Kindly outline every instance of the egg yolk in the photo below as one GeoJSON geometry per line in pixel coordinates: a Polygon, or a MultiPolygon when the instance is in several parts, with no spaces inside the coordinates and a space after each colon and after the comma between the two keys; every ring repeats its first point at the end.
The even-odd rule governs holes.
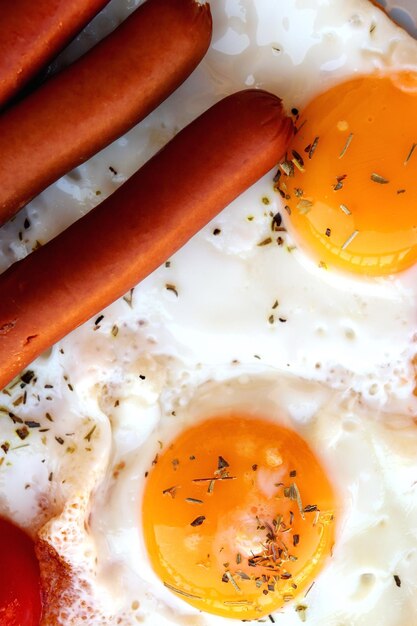
{"type": "Polygon", "coordinates": [[[375,75],[357,78],[336,86],[312,101],[297,120],[297,131],[289,151],[276,176],[276,186],[283,198],[296,241],[311,253],[320,266],[329,269],[334,267],[366,275],[380,275],[396,273],[414,264],[417,257],[417,213],[416,208],[417,172],[417,73],[403,72],[391,76],[375,75]]]}
{"type": "Polygon", "coordinates": [[[334,523],[335,497],[327,476],[312,451],[298,435],[274,422],[251,416],[221,415],[210,419],[188,429],[156,457],[148,476],[143,499],[143,523],[145,542],[153,568],[167,588],[198,609],[226,617],[241,619],[257,619],[279,608],[309,586],[331,552],[334,539],[334,523]]]}

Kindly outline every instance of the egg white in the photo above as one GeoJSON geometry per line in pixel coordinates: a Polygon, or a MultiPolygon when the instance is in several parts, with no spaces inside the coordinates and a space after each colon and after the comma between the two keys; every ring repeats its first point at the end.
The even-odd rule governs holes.
{"type": "MultiPolygon", "coordinates": [[[[143,619],[150,623],[193,623],[206,626],[226,624],[228,620],[210,615],[202,615],[168,592],[153,573],[146,556],[141,536],[135,528],[141,517],[141,502],[146,472],[150,470],[156,454],[167,447],[176,434],[186,427],[221,411],[230,409],[277,420],[283,425],[293,429],[307,440],[331,477],[343,505],[337,514],[338,534],[333,555],[312,589],[292,606],[273,614],[277,624],[299,624],[301,606],[311,624],[323,625],[339,623],[360,624],[378,623],[383,625],[406,623],[417,611],[417,603],[413,594],[417,565],[414,528],[417,517],[415,494],[415,458],[417,443],[412,422],[401,423],[401,416],[391,415],[389,422],[382,422],[377,414],[371,415],[359,405],[354,394],[336,392],[323,385],[290,376],[254,373],[225,379],[225,372],[212,372],[212,379],[197,387],[198,374],[185,376],[180,364],[172,362],[169,369],[177,390],[176,397],[162,398],[160,404],[161,415],[151,435],[137,448],[126,447],[125,425],[115,427],[115,410],[108,409],[113,425],[116,457],[113,462],[125,460],[124,474],[115,478],[109,474],[95,495],[95,508],[91,520],[91,532],[95,538],[98,557],[98,572],[119,571],[120,587],[113,588],[116,602],[132,603],[139,596],[143,619]],[[190,389],[193,397],[185,407],[183,401],[190,389]],[[401,589],[395,584],[395,575],[401,580],[401,589]]],[[[111,408],[115,396],[107,396],[103,400],[111,408]]],[[[146,415],[139,411],[136,416],[139,421],[146,415]]],[[[132,437],[139,428],[131,426],[132,437]]]]}
{"type": "MultiPolygon", "coordinates": [[[[272,188],[272,172],[234,202],[165,264],[131,292],[63,340],[31,366],[36,376],[27,383],[19,381],[3,393],[0,407],[1,439],[8,447],[0,449],[0,512],[49,541],[72,566],[79,588],[63,622],[69,625],[84,615],[86,624],[177,624],[215,625],[226,620],[199,614],[165,590],[148,563],[140,535],[140,502],[144,478],[160,441],[166,441],[190,421],[208,415],[217,401],[248,405],[275,414],[303,435],[327,468],[344,502],[334,555],[308,595],[295,605],[306,605],[307,622],[315,626],[367,625],[396,626],[414,621],[416,615],[417,555],[414,547],[417,510],[414,462],[416,455],[414,372],[411,362],[416,350],[417,268],[397,276],[369,281],[333,275],[314,266],[284,233],[282,246],[260,245],[270,234],[271,216],[283,208],[272,188]],[[22,440],[16,418],[32,423],[22,440]]],[[[282,97],[287,108],[302,107],[312,96],[347,77],[379,68],[417,68],[417,43],[366,0],[218,0],[212,3],[214,38],[207,57],[181,88],[134,130],[46,190],[0,231],[0,270],[23,257],[39,243],[43,244],[110,194],[183,126],[221,97],[248,86],[268,89],[282,97]]],[[[69,63],[119,22],[140,3],[114,0],[59,58],[58,67],[69,63]]],[[[291,606],[273,616],[278,625],[299,624],[301,614],[291,606]]]]}

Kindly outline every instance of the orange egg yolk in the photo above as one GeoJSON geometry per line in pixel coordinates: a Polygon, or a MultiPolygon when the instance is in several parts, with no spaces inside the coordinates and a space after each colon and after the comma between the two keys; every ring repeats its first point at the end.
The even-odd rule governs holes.
{"type": "Polygon", "coordinates": [[[241,619],[257,619],[270,613],[293,599],[312,582],[331,552],[334,539],[334,523],[335,497],[327,476],[313,453],[300,436],[274,422],[254,417],[223,415],[207,420],[185,431],[157,457],[147,479],[143,502],[143,523],[145,542],[153,568],[168,589],[198,609],[226,617],[241,619]]]}
{"type": "Polygon", "coordinates": [[[297,121],[297,133],[275,180],[288,212],[296,241],[309,252],[320,266],[329,269],[334,267],[366,275],[380,275],[396,273],[407,268],[417,261],[417,213],[416,209],[417,175],[417,74],[403,72],[390,76],[375,75],[357,78],[336,86],[318,97],[307,106],[297,121]]]}

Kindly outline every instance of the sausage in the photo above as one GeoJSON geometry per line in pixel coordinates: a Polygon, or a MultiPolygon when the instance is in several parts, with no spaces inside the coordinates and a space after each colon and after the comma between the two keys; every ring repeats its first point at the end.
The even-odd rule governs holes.
{"type": "Polygon", "coordinates": [[[92,18],[109,0],[13,0],[9,2],[2,2],[0,9],[0,109],[61,50],[92,18]]]}
{"type": "Polygon", "coordinates": [[[237,196],[273,167],[283,155],[293,134],[292,122],[283,112],[280,99],[264,91],[248,90],[229,96],[212,107],[183,130],[107,199],[47,244],[12,266],[0,278],[0,389],[5,385],[38,355],[65,335],[122,295],[160,265],[237,196]]]}
{"type": "Polygon", "coordinates": [[[128,130],[147,115],[185,80],[205,54],[211,39],[212,24],[209,4],[200,4],[195,0],[147,0],[111,34],[83,57],[0,116],[0,224],[4,222],[38,193],[74,167],[80,164],[128,130]]]}

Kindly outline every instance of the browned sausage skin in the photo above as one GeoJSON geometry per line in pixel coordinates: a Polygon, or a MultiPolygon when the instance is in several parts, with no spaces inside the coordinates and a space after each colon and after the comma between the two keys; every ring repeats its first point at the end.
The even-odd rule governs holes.
{"type": "Polygon", "coordinates": [[[0,388],[5,385],[38,355],[70,331],[122,295],[156,268],[229,203],[270,169],[284,154],[293,132],[292,122],[285,116],[279,99],[265,91],[249,90],[229,96],[212,107],[183,130],[111,196],[53,240],[7,270],[0,278],[0,388]]]}
{"type": "Polygon", "coordinates": [[[92,18],[110,0],[11,0],[0,3],[0,109],[64,47],[92,18]]]}
{"type": "Polygon", "coordinates": [[[147,0],[110,35],[78,61],[48,81],[37,90],[0,116],[0,224],[4,222],[38,193],[74,167],[80,164],[128,130],[149,113],[184,81],[203,57],[210,43],[212,26],[209,4],[200,4],[194,0],[147,0]]]}

